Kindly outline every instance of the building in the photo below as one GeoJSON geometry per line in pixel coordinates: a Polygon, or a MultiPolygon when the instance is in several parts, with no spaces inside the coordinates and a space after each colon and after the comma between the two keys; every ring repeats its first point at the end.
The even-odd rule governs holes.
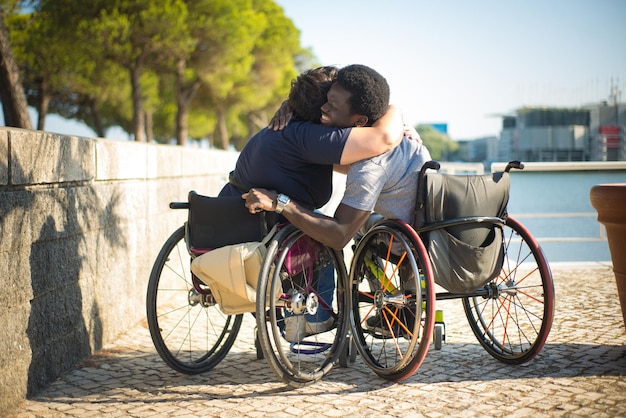
{"type": "Polygon", "coordinates": [[[626,117],[626,105],[622,103],[607,104],[606,102],[600,105],[589,108],[590,115],[589,138],[589,160],[594,161],[626,161],[626,148],[625,139],[626,117]]]}
{"type": "MultiPolygon", "coordinates": [[[[506,118],[499,142],[509,142],[504,146],[508,151],[508,156],[505,160],[515,159],[525,161],[587,161],[587,139],[589,135],[589,111],[582,109],[560,109],[522,108],[517,111],[515,118],[506,118]]],[[[500,156],[507,157],[503,151],[500,156]]]]}
{"type": "Polygon", "coordinates": [[[626,145],[624,132],[626,123],[626,105],[622,103],[591,105],[575,109],[537,108],[524,108],[517,110],[515,116],[504,116],[501,134],[498,143],[498,159],[502,161],[514,160],[545,162],[572,161],[626,161],[626,145]]]}
{"type": "Polygon", "coordinates": [[[528,162],[613,161],[626,161],[626,104],[620,102],[620,91],[614,86],[608,101],[578,108],[557,108],[527,107],[518,109],[514,115],[502,116],[502,128],[499,138],[493,137],[480,138],[472,140],[458,141],[459,147],[457,152],[451,156],[453,160],[469,162],[482,162],[486,167],[490,167],[491,162],[518,160],[528,162]]]}
{"type": "Polygon", "coordinates": [[[485,167],[489,167],[492,161],[499,161],[499,142],[497,136],[491,136],[469,140],[461,140],[457,141],[459,146],[453,157],[454,160],[466,162],[477,162],[484,163],[485,167]]]}

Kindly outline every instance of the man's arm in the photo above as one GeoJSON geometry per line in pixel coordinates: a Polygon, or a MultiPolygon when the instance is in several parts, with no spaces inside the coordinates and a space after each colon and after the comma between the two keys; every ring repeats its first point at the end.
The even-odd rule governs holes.
{"type": "Polygon", "coordinates": [[[384,115],[370,127],[358,127],[352,128],[342,153],[340,163],[342,165],[347,165],[368,158],[379,155],[392,149],[400,143],[402,139],[404,129],[404,125],[401,110],[397,107],[392,105],[384,115]]]}
{"type": "MultiPolygon", "coordinates": [[[[292,200],[283,209],[281,214],[299,229],[315,240],[331,248],[343,249],[369,217],[370,212],[359,210],[343,204],[339,205],[333,218],[304,208],[292,200]]],[[[252,214],[262,211],[275,211],[276,207],[277,193],[262,189],[252,189],[247,193],[242,194],[242,198],[246,200],[246,206],[252,214]]]]}

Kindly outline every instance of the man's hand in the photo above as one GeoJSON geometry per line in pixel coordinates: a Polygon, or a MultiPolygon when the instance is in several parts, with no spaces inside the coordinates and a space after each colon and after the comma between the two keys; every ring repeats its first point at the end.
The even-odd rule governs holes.
{"type": "Polygon", "coordinates": [[[422,144],[423,142],[419,134],[414,127],[406,124],[404,126],[403,136],[407,137],[409,139],[418,141],[419,144],[422,144]]]}
{"type": "Polygon", "coordinates": [[[289,106],[288,101],[283,101],[280,108],[279,108],[270,121],[269,126],[268,124],[268,129],[276,131],[284,129],[294,114],[289,106]]]}
{"type": "Polygon", "coordinates": [[[265,189],[258,188],[258,189],[253,188],[249,190],[250,191],[241,195],[242,199],[246,200],[245,205],[252,214],[258,213],[264,211],[275,211],[276,205],[277,193],[269,191],[265,189]]]}

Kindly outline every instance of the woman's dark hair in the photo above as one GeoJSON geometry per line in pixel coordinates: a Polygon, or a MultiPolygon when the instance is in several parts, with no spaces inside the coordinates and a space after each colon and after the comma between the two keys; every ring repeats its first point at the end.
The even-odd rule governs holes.
{"type": "Polygon", "coordinates": [[[385,78],[380,74],[371,68],[363,65],[355,64],[340,69],[337,75],[336,83],[352,94],[349,100],[352,113],[364,115],[368,117],[368,121],[367,125],[370,126],[375,122],[388,110],[390,97],[390,91],[389,86],[385,78]]]}
{"type": "Polygon", "coordinates": [[[294,114],[301,120],[319,123],[321,115],[321,107],[327,102],[327,93],[338,74],[338,69],[333,66],[324,66],[308,70],[299,75],[291,84],[291,88],[288,99],[289,105],[294,114]]]}

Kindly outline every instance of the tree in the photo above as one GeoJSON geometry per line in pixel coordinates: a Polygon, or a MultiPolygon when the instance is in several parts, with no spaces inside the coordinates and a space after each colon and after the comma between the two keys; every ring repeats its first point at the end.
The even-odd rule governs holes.
{"type": "Polygon", "coordinates": [[[424,144],[428,149],[433,160],[446,161],[449,155],[458,148],[458,144],[447,135],[436,130],[430,125],[418,125],[416,129],[420,136],[424,144]]]}
{"type": "Polygon", "coordinates": [[[71,49],[67,44],[67,36],[62,36],[55,23],[43,13],[34,12],[14,16],[9,22],[11,29],[11,40],[20,69],[28,103],[36,108],[38,113],[37,130],[43,130],[50,103],[52,99],[63,91],[69,77],[67,72],[76,62],[72,60],[71,49]]]}
{"type": "Polygon", "coordinates": [[[202,102],[195,101],[200,107],[208,107],[215,113],[217,120],[215,135],[219,140],[221,148],[226,149],[229,144],[228,126],[227,121],[229,108],[237,101],[233,96],[235,86],[250,76],[253,67],[254,59],[252,53],[257,39],[264,31],[268,23],[263,13],[254,10],[250,0],[202,0],[205,9],[204,26],[205,35],[198,42],[196,48],[202,52],[194,57],[193,65],[202,83],[202,102]]]}
{"type": "Polygon", "coordinates": [[[95,19],[83,22],[82,29],[95,39],[100,40],[101,52],[107,59],[118,63],[128,70],[130,78],[133,108],[133,133],[136,141],[145,141],[146,115],[144,104],[146,98],[142,89],[142,74],[148,69],[154,69],[166,62],[176,61],[187,54],[191,45],[187,27],[187,8],[182,0],[118,0],[106,4],[95,19]]]}
{"type": "MultiPolygon", "coordinates": [[[[273,0],[90,0],[23,0],[29,2],[29,13],[16,19],[11,35],[16,41],[16,57],[21,68],[28,101],[38,109],[40,129],[48,112],[83,121],[102,137],[109,126],[118,125],[134,135],[136,140],[169,141],[174,135],[182,146],[188,138],[216,137],[223,149],[233,141],[239,149],[251,134],[267,123],[268,117],[286,96],[292,79],[297,75],[296,66],[311,59],[313,54],[299,47],[299,32],[273,0]]],[[[0,5],[10,2],[15,5],[20,0],[0,0],[0,5]]]]}
{"type": "Polygon", "coordinates": [[[213,137],[221,148],[227,148],[233,139],[239,149],[251,133],[267,123],[267,109],[274,110],[286,96],[292,79],[296,76],[295,58],[301,51],[298,38],[299,33],[290,19],[284,16],[282,9],[271,0],[210,0],[189,2],[190,16],[202,16],[202,35],[197,38],[196,50],[189,62],[189,68],[201,81],[192,103],[195,109],[215,114],[216,123],[213,137]],[[233,128],[237,131],[236,135],[231,135],[233,128]]]}
{"type": "Polygon", "coordinates": [[[15,127],[27,129],[32,129],[32,124],[29,116],[27,103],[23,88],[20,80],[18,67],[12,52],[8,32],[5,25],[5,10],[9,8],[6,1],[0,4],[0,99],[2,102],[4,115],[5,125],[15,127]]]}
{"type": "Polygon", "coordinates": [[[301,56],[303,52],[299,43],[299,32],[290,19],[285,16],[282,9],[272,0],[256,0],[255,5],[256,9],[262,12],[269,23],[257,39],[252,53],[254,58],[252,71],[248,77],[232,91],[237,95],[237,105],[245,116],[247,131],[246,139],[259,129],[267,125],[269,119],[267,113],[273,114],[280,104],[288,95],[291,82],[298,74],[295,65],[296,57],[301,56]]]}
{"type": "Polygon", "coordinates": [[[47,113],[55,113],[67,118],[81,120],[94,130],[98,136],[103,137],[107,128],[114,125],[128,126],[126,115],[131,114],[132,109],[127,106],[129,99],[128,77],[121,72],[122,68],[116,63],[105,59],[99,51],[99,41],[80,31],[81,22],[93,19],[103,7],[98,1],[84,2],[78,0],[41,0],[29,2],[31,13],[15,16],[12,20],[11,42],[15,45],[15,54],[20,66],[28,102],[38,110],[38,129],[43,129],[47,113]]]}

